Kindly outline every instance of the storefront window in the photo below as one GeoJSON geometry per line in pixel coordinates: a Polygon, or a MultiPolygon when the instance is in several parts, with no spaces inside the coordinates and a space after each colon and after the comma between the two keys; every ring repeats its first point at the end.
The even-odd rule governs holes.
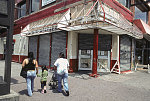
{"type": "Polygon", "coordinates": [[[24,3],[19,5],[18,8],[19,6],[18,13],[18,18],[22,17],[26,15],[26,3],[24,1],[24,3]]]}
{"type": "Polygon", "coordinates": [[[39,10],[39,4],[40,0],[30,0],[30,13],[34,12],[39,10]]]}
{"type": "Polygon", "coordinates": [[[0,35],[3,37],[0,37],[0,66],[1,64],[0,69],[1,73],[0,74],[0,83],[3,82],[4,82],[4,78],[5,66],[5,61],[6,47],[6,36],[5,38],[7,29],[3,28],[0,27],[0,35]],[[5,29],[5,30],[4,31],[4,29],[5,29]]]}
{"type": "Polygon", "coordinates": [[[140,11],[136,6],[135,8],[135,19],[139,19],[143,20],[146,24],[148,20],[148,17],[147,12],[144,12],[140,11]]]}

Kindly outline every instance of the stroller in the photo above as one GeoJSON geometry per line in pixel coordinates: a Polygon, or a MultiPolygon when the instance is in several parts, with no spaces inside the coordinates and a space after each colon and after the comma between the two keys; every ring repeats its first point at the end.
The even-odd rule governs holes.
{"type": "Polygon", "coordinates": [[[54,89],[58,88],[58,83],[57,76],[57,72],[55,70],[50,81],[49,80],[49,84],[50,88],[54,89]]]}

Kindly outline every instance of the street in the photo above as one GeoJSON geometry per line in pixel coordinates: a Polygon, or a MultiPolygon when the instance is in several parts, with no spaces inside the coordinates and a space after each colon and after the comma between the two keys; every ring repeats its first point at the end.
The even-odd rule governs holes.
{"type": "MultiPolygon", "coordinates": [[[[12,70],[11,89],[14,91],[20,94],[20,101],[149,101],[150,99],[150,74],[148,74],[146,70],[133,72],[124,74],[117,74],[113,73],[105,75],[99,74],[101,75],[97,78],[89,77],[87,73],[80,72],[76,73],[69,74],[69,84],[70,96],[68,97],[63,95],[65,94],[62,93],[57,93],[56,90],[51,90],[49,86],[47,84],[47,93],[43,94],[40,93],[40,78],[38,77],[35,78],[35,86],[34,90],[33,95],[32,97],[27,96],[27,90],[26,83],[25,79],[19,76],[21,68],[21,64],[16,63],[12,62],[12,70]]],[[[52,71],[49,71],[48,81],[49,81],[52,75],[52,71]]]]}

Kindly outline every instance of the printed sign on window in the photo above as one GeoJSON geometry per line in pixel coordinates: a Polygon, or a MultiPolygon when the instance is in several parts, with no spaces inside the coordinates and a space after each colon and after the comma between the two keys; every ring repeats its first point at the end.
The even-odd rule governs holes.
{"type": "Polygon", "coordinates": [[[102,54],[100,55],[104,55],[104,51],[99,52],[102,54]]]}

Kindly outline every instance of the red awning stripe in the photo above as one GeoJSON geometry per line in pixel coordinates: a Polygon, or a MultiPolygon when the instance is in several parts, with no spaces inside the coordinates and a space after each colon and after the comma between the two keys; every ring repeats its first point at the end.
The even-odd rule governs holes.
{"type": "Polygon", "coordinates": [[[140,19],[137,19],[132,22],[144,33],[142,34],[150,34],[150,26],[140,19]]]}

